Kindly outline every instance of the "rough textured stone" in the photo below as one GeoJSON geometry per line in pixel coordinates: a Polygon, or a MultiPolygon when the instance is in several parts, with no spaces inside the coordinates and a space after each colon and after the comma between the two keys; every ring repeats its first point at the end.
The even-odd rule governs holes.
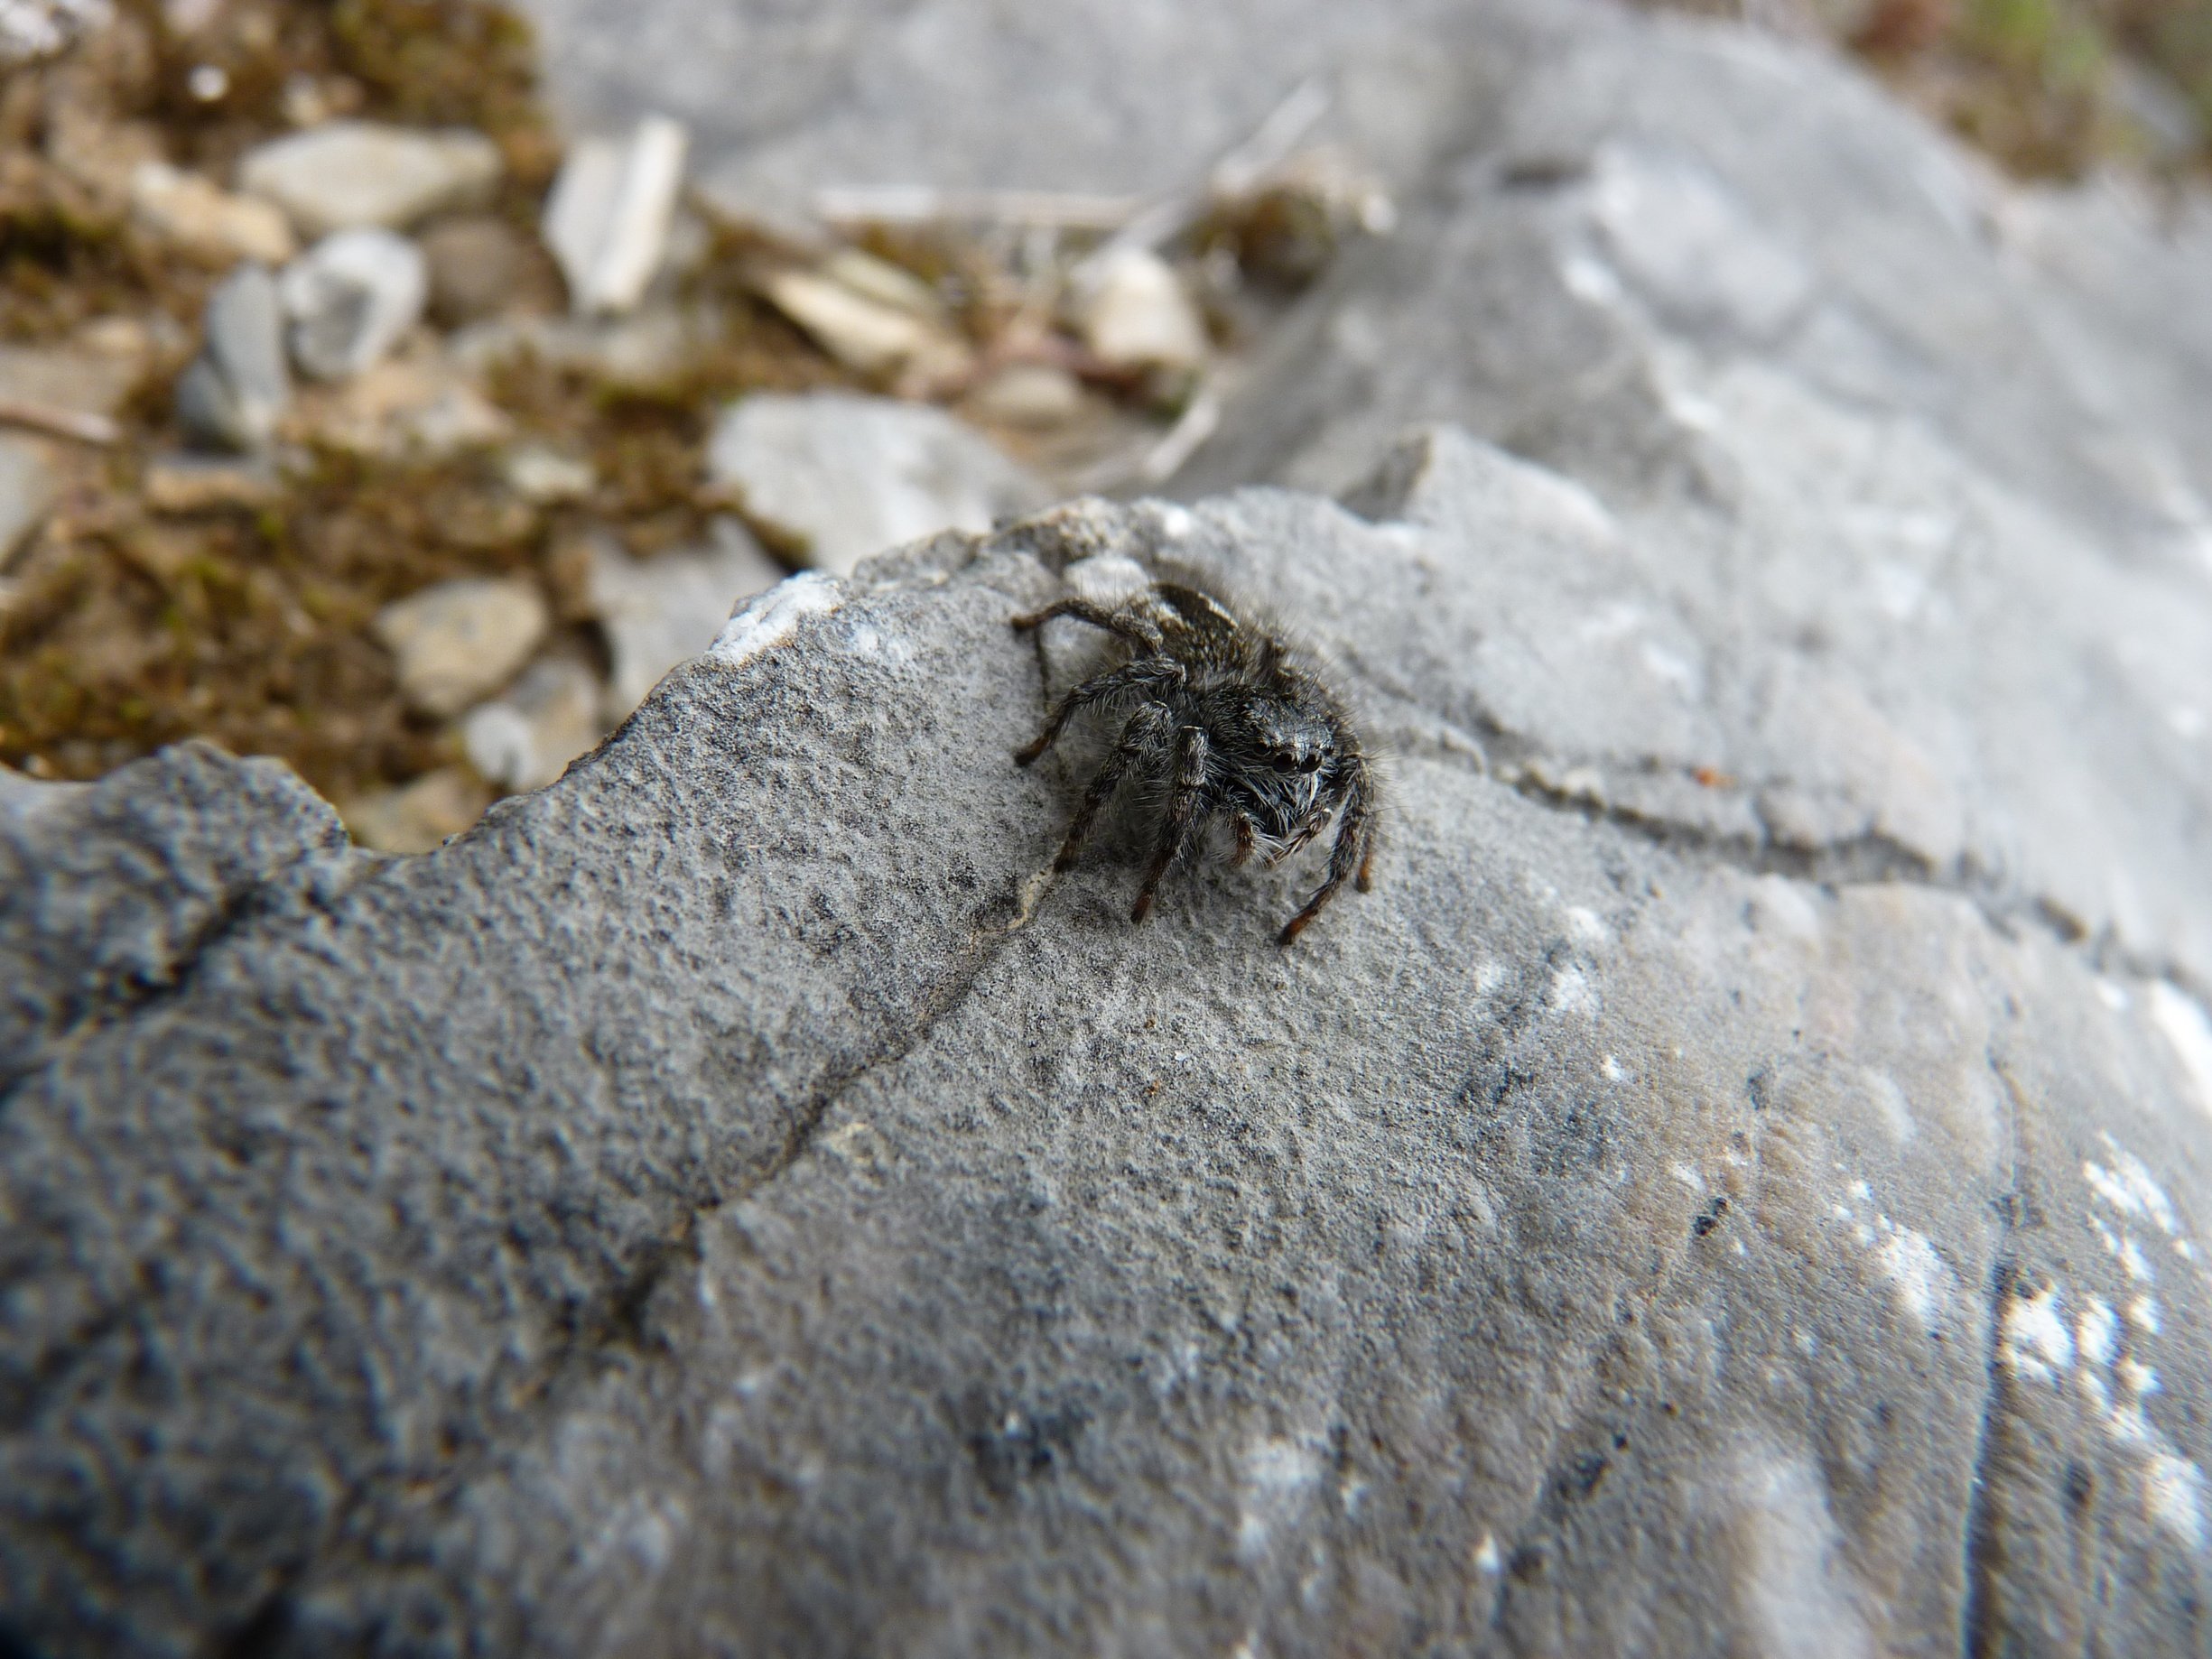
{"type": "Polygon", "coordinates": [[[1735,34],[1562,5],[1550,26],[1482,22],[1478,54],[1413,42],[1467,115],[1399,235],[1322,289],[1185,484],[1291,481],[1174,504],[1079,504],[762,594],[587,760],[425,858],[373,859],[282,773],[188,749],[28,807],[0,787],[0,980],[14,1012],[0,1156],[0,1599],[12,1639],[60,1653],[2193,1654],[2212,1640],[2212,1026],[2206,1018],[2212,586],[2188,527],[2212,393],[2196,229],[2160,251],[2127,200],[2012,197],[1826,59],[1735,34]],[[1380,878],[1281,952],[1269,938],[1315,872],[1201,867],[1132,929],[1129,848],[1043,876],[1086,772],[1080,751],[1022,772],[1009,755],[1100,645],[1074,623],[1022,639],[1007,618],[1070,588],[1102,596],[1175,569],[1273,603],[1333,655],[1395,765],[1380,878]]]}
{"type": "Polygon", "coordinates": [[[752,523],[789,542],[807,562],[834,574],[849,573],[863,558],[943,529],[981,530],[1043,501],[1044,487],[970,428],[936,409],[842,393],[748,395],[724,412],[710,441],[708,463],[714,482],[735,495],[752,523]]]}

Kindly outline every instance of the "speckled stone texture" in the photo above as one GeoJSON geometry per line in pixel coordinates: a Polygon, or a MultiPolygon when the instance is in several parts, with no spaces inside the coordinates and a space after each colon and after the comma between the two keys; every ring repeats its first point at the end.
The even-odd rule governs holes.
{"type": "Polygon", "coordinates": [[[2197,1654],[2212,1645],[2212,587],[2190,432],[2212,415],[2195,219],[2161,239],[2124,197],[2016,197],[1819,55],[1683,24],[1563,10],[1557,32],[1502,23],[1461,139],[1438,150],[1400,233],[1317,292],[1170,503],[1083,503],[771,590],[569,774],[424,858],[374,857],[282,770],[184,748],[77,792],[0,781],[0,1642],[35,1654],[2197,1654]],[[1191,872],[1135,930],[1127,849],[1042,877],[1085,774],[1080,750],[1023,773],[1009,759],[1090,646],[1073,624],[1027,640],[1006,619],[1071,587],[1111,590],[1129,567],[1185,571],[1274,606],[1332,655],[1394,763],[1380,876],[1282,952],[1271,938],[1316,870],[1191,872]]]}

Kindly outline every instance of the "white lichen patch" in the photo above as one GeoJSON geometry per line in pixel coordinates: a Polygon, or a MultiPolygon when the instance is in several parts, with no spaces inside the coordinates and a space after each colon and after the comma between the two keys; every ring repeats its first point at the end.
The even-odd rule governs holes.
{"type": "Polygon", "coordinates": [[[832,614],[844,604],[841,584],[834,579],[816,571],[797,573],[753,598],[733,615],[701,659],[730,668],[742,665],[788,638],[806,617],[832,614]]]}
{"type": "Polygon", "coordinates": [[[1583,906],[1567,906],[1565,913],[1570,934],[1579,942],[1587,945],[1600,945],[1609,941],[1610,933],[1605,924],[1594,911],[1583,906]]]}
{"type": "Polygon", "coordinates": [[[1593,1014],[1595,1010],[1595,992],[1585,971],[1578,965],[1569,964],[1555,971],[1550,986],[1548,1002],[1553,1011],[1559,1014],[1579,1013],[1593,1014]]]}
{"type": "Polygon", "coordinates": [[[1486,1529],[1471,1552],[1471,1562],[1477,1572],[1488,1575],[1494,1575],[1501,1571],[1502,1565],[1501,1552],[1493,1534],[1486,1529]]]}
{"type": "Polygon", "coordinates": [[[1926,1237],[1911,1228],[1891,1226],[1885,1216],[1881,1224],[1885,1230],[1876,1256],[1901,1308],[1933,1335],[1948,1303],[1954,1276],[1926,1237]]]}
{"type": "Polygon", "coordinates": [[[2212,1115],[2212,1021],[2208,1021],[2204,1009],[2192,998],[2170,983],[2160,980],[2150,988],[2149,1000],[2152,1020],[2173,1050],[2189,1080],[2200,1108],[2212,1115]]]}
{"type": "Polygon", "coordinates": [[[2151,1459],[2144,1470],[2145,1516],[2193,1551],[2201,1550],[2206,1543],[2206,1506],[2204,1476],[2194,1463],[2180,1457],[2161,1453],[2151,1459]]]}
{"type": "Polygon", "coordinates": [[[1270,1436],[1250,1446],[1244,1453],[1241,1501],[1237,1535],[1237,1553],[1249,1562],[1264,1552],[1272,1534],[1297,1514],[1322,1472],[1321,1460],[1312,1448],[1296,1440],[1270,1436]]]}
{"type": "Polygon", "coordinates": [[[1877,1651],[1863,1609],[1866,1595],[1854,1577],[1817,1470],[1805,1460],[1750,1456],[1739,1462],[1730,1490],[1729,1558],[1733,1598],[1743,1629],[1743,1651],[1796,1659],[1849,1659],[1877,1651]]]}
{"type": "Polygon", "coordinates": [[[2015,1287],[2003,1317],[1998,1349],[1999,1361],[2016,1376],[2055,1384],[2075,1363],[2075,1340],[2067,1322],[2059,1286],[2052,1284],[2033,1288],[2015,1287]]]}
{"type": "Polygon", "coordinates": [[[2109,1164],[2085,1160],[2083,1176],[2096,1194],[2115,1209],[2132,1218],[2150,1220],[2170,1238],[2179,1232],[2178,1214],[2164,1191],[2157,1183],[2147,1166],[2125,1149],[2108,1133],[2099,1134],[2108,1152],[2109,1164]]]}
{"type": "Polygon", "coordinates": [[[902,665],[914,660],[915,653],[912,645],[907,640],[896,635],[887,635],[872,622],[859,619],[844,631],[843,639],[846,649],[856,655],[879,658],[888,664],[902,665]]]}
{"type": "Polygon", "coordinates": [[[2100,1297],[2090,1296],[2076,1321],[2076,1343],[2077,1351],[2085,1364],[2095,1367],[2111,1366],[2117,1354],[2119,1343],[2119,1323],[2109,1302],[2100,1297]]]}
{"type": "MultiPolygon", "coordinates": [[[[1877,1210],[1871,1221],[1860,1220],[1852,1206],[1839,1202],[1831,1206],[1832,1219],[1850,1229],[1850,1237],[1859,1247],[1871,1253],[1900,1310],[1932,1336],[1938,1330],[1957,1285],[1955,1275],[1927,1237],[1877,1210]]],[[[1872,1191],[1868,1183],[1860,1179],[1851,1183],[1850,1194],[1871,1207],[1872,1191]]]]}

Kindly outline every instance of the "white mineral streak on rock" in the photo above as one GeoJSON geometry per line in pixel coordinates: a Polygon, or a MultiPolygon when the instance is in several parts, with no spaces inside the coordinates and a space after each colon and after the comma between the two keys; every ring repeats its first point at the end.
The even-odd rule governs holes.
{"type": "Polygon", "coordinates": [[[2150,1005],[2153,1021],[2172,1048],[2193,1086],[2198,1106],[2208,1115],[2212,1115],[2212,1023],[2197,1001],[2167,981],[2160,980],[2150,987],[2150,1005]]]}
{"type": "Polygon", "coordinates": [[[2074,1339],[2065,1320],[2059,1288],[2052,1283],[2031,1291],[2016,1287],[2003,1316],[1998,1352],[2001,1361],[2017,1375],[2053,1383],[2075,1363],[2074,1339]]]}
{"type": "Polygon", "coordinates": [[[689,140],[683,125],[657,115],[642,120],[627,140],[587,139],[573,146],[556,181],[544,209],[544,236],[568,283],[572,308],[581,315],[620,314],[637,307],[665,255],[689,140]]]}
{"type": "Polygon", "coordinates": [[[751,601],[732,616],[702,658],[729,667],[739,666],[788,638],[805,617],[832,614],[842,607],[843,599],[841,582],[819,572],[808,571],[795,575],[751,601]]]}
{"type": "Polygon", "coordinates": [[[1733,1587],[1737,1614],[1750,1640],[1745,1648],[1768,1659],[1856,1659],[1877,1651],[1863,1609],[1864,1593],[1853,1576],[1817,1469],[1806,1460],[1758,1449],[1740,1458],[1726,1496],[1733,1587]]]}

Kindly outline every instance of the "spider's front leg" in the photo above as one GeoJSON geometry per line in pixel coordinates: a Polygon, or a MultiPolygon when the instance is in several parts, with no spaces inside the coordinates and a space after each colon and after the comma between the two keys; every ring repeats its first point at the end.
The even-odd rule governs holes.
{"type": "Polygon", "coordinates": [[[1084,598],[1064,598],[1036,611],[1010,618],[1010,626],[1019,632],[1029,632],[1059,616],[1068,616],[1101,628],[1130,641],[1148,654],[1157,654],[1164,649],[1164,640],[1158,626],[1149,619],[1128,608],[1114,611],[1084,598]]]}
{"type": "Polygon", "coordinates": [[[1343,809],[1324,881],[1302,909],[1282,928],[1278,943],[1289,946],[1357,871],[1362,890],[1368,885],[1377,821],[1377,803],[1372,781],[1364,761],[1354,760],[1350,767],[1343,809]]]}
{"type": "Polygon", "coordinates": [[[1175,770],[1169,803],[1155,857],[1131,910],[1131,922],[1143,922],[1152,907],[1157,887],[1174,864],[1184,853],[1197,829],[1207,769],[1209,747],[1204,729],[1195,726],[1184,728],[1176,736],[1175,770]]]}
{"type": "Polygon", "coordinates": [[[1015,753],[1017,765],[1029,766],[1055,742],[1070,720],[1085,709],[1130,694],[1142,694],[1150,700],[1183,683],[1187,672],[1179,662],[1166,657],[1144,657],[1096,675],[1069,690],[1056,705],[1038,737],[1015,753]]]}

